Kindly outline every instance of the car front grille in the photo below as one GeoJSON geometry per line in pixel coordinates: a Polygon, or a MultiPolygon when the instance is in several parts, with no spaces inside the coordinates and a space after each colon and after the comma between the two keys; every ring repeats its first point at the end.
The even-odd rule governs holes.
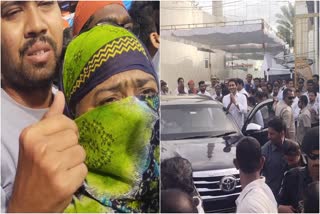
{"type": "Polygon", "coordinates": [[[194,172],[193,175],[194,183],[198,192],[203,200],[212,200],[216,199],[217,200],[222,199],[233,196],[236,196],[240,194],[241,190],[240,178],[238,170],[234,169],[227,169],[225,170],[216,170],[208,171],[194,172]],[[220,188],[221,180],[226,176],[232,176],[235,178],[236,182],[235,189],[231,191],[225,191],[220,188]]]}

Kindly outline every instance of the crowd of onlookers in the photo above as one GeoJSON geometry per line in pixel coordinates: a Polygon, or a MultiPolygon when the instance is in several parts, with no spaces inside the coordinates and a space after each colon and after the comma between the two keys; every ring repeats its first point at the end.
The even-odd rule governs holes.
{"type": "MultiPolygon", "coordinates": [[[[266,107],[258,110],[251,120],[262,128],[268,128],[268,141],[264,144],[251,137],[245,137],[237,143],[236,149],[235,166],[240,172],[240,180],[242,187],[242,191],[236,202],[238,212],[254,212],[258,213],[267,212],[287,212],[291,213],[300,212],[319,212],[319,79],[319,75],[313,74],[313,78],[306,81],[302,78],[297,78],[297,84],[294,88],[294,79],[267,81],[263,78],[254,78],[249,73],[244,81],[238,78],[221,81],[217,78],[211,78],[211,85],[206,85],[205,81],[200,81],[197,88],[193,80],[189,80],[186,88],[183,77],[178,78],[176,90],[171,91],[165,81],[161,80],[161,95],[185,95],[196,94],[208,96],[222,103],[226,111],[231,114],[236,124],[241,128],[250,110],[260,103],[269,99],[273,100],[271,108],[266,107]]],[[[164,207],[173,206],[172,201],[168,199],[167,195],[175,195],[177,199],[174,212],[194,210],[198,212],[204,211],[199,206],[199,200],[195,195],[195,191],[189,188],[194,186],[192,182],[192,168],[187,160],[177,160],[180,158],[166,160],[161,164],[162,180],[162,189],[165,189],[161,202],[164,207]]]]}

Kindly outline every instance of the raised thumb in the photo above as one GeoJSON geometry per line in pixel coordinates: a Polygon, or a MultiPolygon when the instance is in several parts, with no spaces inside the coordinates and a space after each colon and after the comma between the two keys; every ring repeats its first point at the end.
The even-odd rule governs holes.
{"type": "Polygon", "coordinates": [[[43,117],[43,119],[46,118],[61,114],[63,114],[64,109],[65,105],[65,99],[64,94],[60,91],[59,91],[55,94],[54,99],[54,100],[48,111],[47,111],[43,117]]]}

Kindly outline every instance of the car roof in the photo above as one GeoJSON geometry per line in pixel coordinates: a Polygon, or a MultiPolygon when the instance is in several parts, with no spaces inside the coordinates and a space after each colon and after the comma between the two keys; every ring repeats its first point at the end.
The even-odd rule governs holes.
{"type": "Polygon", "coordinates": [[[169,95],[163,95],[165,96],[161,96],[161,105],[170,105],[189,104],[211,104],[222,105],[219,101],[213,100],[211,97],[203,95],[177,95],[173,96],[169,95]]]}

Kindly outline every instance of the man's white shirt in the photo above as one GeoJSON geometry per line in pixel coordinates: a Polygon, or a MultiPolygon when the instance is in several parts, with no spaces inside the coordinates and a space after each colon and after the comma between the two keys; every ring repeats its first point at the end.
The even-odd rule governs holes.
{"type": "Polygon", "coordinates": [[[265,179],[266,178],[262,177],[261,178],[251,182],[244,188],[239,196],[236,201],[237,210],[235,211],[238,213],[278,213],[277,204],[277,203],[273,194],[271,190],[267,184],[265,183],[265,179]]]}
{"type": "Polygon", "coordinates": [[[249,97],[249,95],[247,91],[243,88],[239,91],[237,92],[245,95],[248,97],[249,97]]]}
{"type": "MultiPolygon", "coordinates": [[[[232,103],[229,109],[230,114],[232,115],[235,120],[235,121],[239,126],[241,129],[244,123],[244,116],[247,112],[247,100],[246,96],[238,92],[237,92],[235,96],[236,103],[239,105],[239,110],[234,103],[232,103]]],[[[223,106],[227,108],[230,102],[230,92],[229,94],[223,97],[223,106]]]]}
{"type": "Polygon", "coordinates": [[[200,90],[198,93],[200,95],[205,95],[211,97],[210,93],[207,91],[206,90],[203,94],[200,90]]]}

